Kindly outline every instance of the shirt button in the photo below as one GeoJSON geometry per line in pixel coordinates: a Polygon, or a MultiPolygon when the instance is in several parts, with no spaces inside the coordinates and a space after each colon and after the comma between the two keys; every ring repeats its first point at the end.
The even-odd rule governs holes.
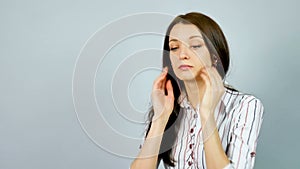
{"type": "Polygon", "coordinates": [[[198,114],[194,114],[194,118],[197,118],[198,116],[198,114]]]}
{"type": "Polygon", "coordinates": [[[190,162],[189,160],[188,165],[191,166],[192,164],[191,160],[190,162]]]}
{"type": "Polygon", "coordinates": [[[191,130],[190,128],[190,133],[193,133],[194,131],[193,127],[191,130]]]}
{"type": "Polygon", "coordinates": [[[193,144],[190,144],[189,147],[191,150],[193,146],[193,144]]]}

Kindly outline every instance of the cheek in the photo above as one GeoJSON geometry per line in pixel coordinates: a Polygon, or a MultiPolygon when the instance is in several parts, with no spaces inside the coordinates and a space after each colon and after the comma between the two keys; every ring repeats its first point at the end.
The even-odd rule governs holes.
{"type": "Polygon", "coordinates": [[[210,54],[208,50],[204,50],[200,52],[199,52],[197,56],[198,63],[199,62],[200,62],[199,64],[203,65],[208,66],[212,64],[210,54]]]}
{"type": "Polygon", "coordinates": [[[177,73],[178,70],[177,67],[179,66],[178,63],[179,61],[176,56],[168,56],[170,57],[171,67],[174,73],[177,75],[178,71],[177,73]]]}
{"type": "Polygon", "coordinates": [[[172,66],[176,66],[177,63],[176,56],[174,56],[170,55],[169,58],[172,66]]]}

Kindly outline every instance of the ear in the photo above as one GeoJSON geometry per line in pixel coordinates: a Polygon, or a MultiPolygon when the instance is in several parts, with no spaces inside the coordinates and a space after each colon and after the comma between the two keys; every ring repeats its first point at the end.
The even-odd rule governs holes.
{"type": "Polygon", "coordinates": [[[212,65],[213,67],[217,67],[218,62],[218,58],[214,53],[212,56],[212,65]]]}

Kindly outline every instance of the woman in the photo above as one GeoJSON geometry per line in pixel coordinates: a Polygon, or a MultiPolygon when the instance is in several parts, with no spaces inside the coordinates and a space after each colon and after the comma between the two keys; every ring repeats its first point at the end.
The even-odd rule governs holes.
{"type": "Polygon", "coordinates": [[[205,15],[193,12],[185,15],[179,15],[173,20],[167,30],[164,43],[163,64],[164,70],[154,82],[151,95],[153,107],[149,114],[150,122],[146,134],[145,139],[138,156],[131,165],[131,169],[156,169],[162,159],[165,168],[177,168],[181,169],[190,168],[206,168],[210,169],[233,168],[253,168],[257,141],[263,117],[263,104],[256,98],[248,94],[244,94],[230,87],[223,83],[224,78],[228,70],[229,64],[229,51],[225,37],[220,28],[212,19],[205,15]]]}

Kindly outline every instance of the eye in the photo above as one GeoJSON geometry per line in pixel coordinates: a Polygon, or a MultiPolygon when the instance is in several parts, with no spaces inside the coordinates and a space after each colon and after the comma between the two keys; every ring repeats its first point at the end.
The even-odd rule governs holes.
{"type": "Polygon", "coordinates": [[[200,48],[202,45],[192,45],[191,48],[196,49],[200,48]]]}
{"type": "Polygon", "coordinates": [[[174,46],[176,47],[170,47],[170,51],[175,51],[180,47],[174,46]]]}

